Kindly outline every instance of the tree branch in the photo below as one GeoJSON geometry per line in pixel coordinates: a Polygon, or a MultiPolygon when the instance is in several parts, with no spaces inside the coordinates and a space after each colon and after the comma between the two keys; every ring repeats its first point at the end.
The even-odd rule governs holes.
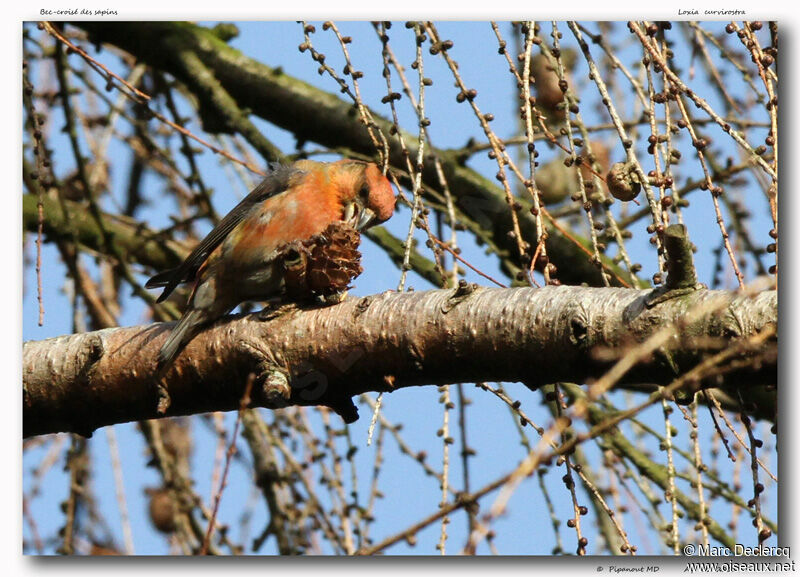
{"type": "MultiPolygon", "coordinates": [[[[140,223],[129,217],[107,213],[102,213],[106,226],[118,253],[125,255],[129,262],[135,262],[161,271],[174,266],[189,252],[185,246],[150,230],[140,223]]],[[[71,239],[73,234],[76,241],[87,248],[102,253],[104,245],[102,233],[95,220],[81,204],[66,199],[62,203],[45,196],[42,200],[43,211],[46,216],[43,222],[43,232],[51,240],[55,238],[71,239]],[[70,214],[65,216],[64,209],[70,214]]],[[[37,196],[25,193],[22,197],[23,229],[29,231],[36,230],[38,220],[37,211],[37,196]]]]}
{"type": "MultiPolygon", "coordinates": [[[[677,327],[669,346],[625,372],[617,384],[640,388],[644,383],[664,386],[737,338],[747,338],[777,323],[777,291],[765,291],[751,297],[737,292],[700,290],[648,307],[646,290],[573,287],[501,289],[480,288],[463,283],[458,289],[408,293],[388,293],[346,301],[332,307],[278,311],[270,319],[258,314],[227,318],[195,337],[165,376],[171,404],[165,416],[237,409],[248,376],[254,372],[259,380],[252,395],[254,405],[274,408],[288,405],[328,405],[349,421],[358,418],[350,397],[368,391],[391,391],[402,387],[488,380],[521,381],[532,387],[558,381],[583,382],[606,371],[631,347],[668,325],[677,327]]],[[[69,431],[87,435],[99,427],[115,423],[162,417],[157,413],[156,354],[173,323],[111,329],[25,343],[23,348],[24,436],[69,431]]],[[[746,402],[758,402],[757,415],[773,417],[777,376],[777,342],[773,339],[767,347],[736,359],[737,363],[716,372],[696,386],[738,387],[746,402]]]]}

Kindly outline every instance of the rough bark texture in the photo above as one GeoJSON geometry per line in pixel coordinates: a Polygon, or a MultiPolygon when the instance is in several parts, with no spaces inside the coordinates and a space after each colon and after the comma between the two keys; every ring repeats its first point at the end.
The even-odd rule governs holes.
{"type": "MultiPolygon", "coordinates": [[[[405,386],[482,381],[521,381],[530,386],[560,381],[582,383],[603,373],[629,346],[643,341],[663,327],[678,323],[679,329],[668,348],[638,364],[619,381],[620,385],[667,384],[711,354],[777,324],[777,291],[766,291],[752,297],[725,291],[700,290],[647,307],[648,290],[567,287],[490,289],[464,285],[457,289],[412,293],[390,293],[350,300],[325,308],[280,311],[269,318],[257,314],[226,319],[197,336],[185,349],[165,377],[171,401],[167,416],[237,409],[249,374],[258,378],[253,404],[274,407],[290,404],[331,406],[348,421],[358,417],[350,397],[366,391],[390,391],[405,386]]],[[[157,417],[156,354],[173,323],[113,329],[25,343],[23,352],[24,436],[63,431],[89,434],[95,429],[109,424],[157,417]]],[[[774,415],[778,344],[772,339],[766,349],[753,352],[759,362],[750,362],[743,354],[740,366],[704,384],[720,387],[739,387],[745,399],[757,399],[762,415],[774,415]]]]}

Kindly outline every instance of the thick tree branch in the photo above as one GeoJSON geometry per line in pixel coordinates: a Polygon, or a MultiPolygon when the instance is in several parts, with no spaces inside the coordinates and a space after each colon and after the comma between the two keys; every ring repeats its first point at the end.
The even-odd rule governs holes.
{"type": "MultiPolygon", "coordinates": [[[[350,397],[368,391],[390,391],[407,386],[488,380],[521,381],[531,386],[560,381],[583,382],[604,372],[631,346],[643,341],[665,326],[677,327],[669,347],[635,365],[618,381],[618,385],[667,384],[713,353],[777,324],[777,291],[765,291],[753,296],[725,291],[698,290],[648,307],[649,290],[548,287],[541,289],[486,289],[463,284],[458,289],[411,293],[386,293],[325,308],[285,311],[265,320],[257,314],[228,319],[208,329],[189,344],[165,378],[171,398],[168,416],[237,409],[248,375],[255,373],[259,380],[252,394],[255,405],[274,407],[290,404],[331,406],[347,420],[358,418],[350,397]]],[[[71,430],[85,435],[106,424],[157,418],[156,354],[171,327],[170,323],[99,331],[25,343],[23,352],[24,436],[71,430]]],[[[777,342],[771,341],[766,349],[750,351],[695,385],[739,389],[746,402],[758,402],[757,415],[770,417],[774,414],[777,377],[777,342]]]]}

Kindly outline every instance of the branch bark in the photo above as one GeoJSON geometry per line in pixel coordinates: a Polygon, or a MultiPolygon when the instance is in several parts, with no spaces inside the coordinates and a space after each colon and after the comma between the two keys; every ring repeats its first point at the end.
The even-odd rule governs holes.
{"type": "MultiPolygon", "coordinates": [[[[668,348],[637,364],[618,381],[620,386],[664,385],[701,362],[707,355],[777,325],[777,291],[765,291],[752,296],[726,291],[699,290],[647,307],[649,291],[615,288],[562,287],[491,289],[462,284],[458,289],[410,293],[388,293],[346,301],[332,307],[280,310],[269,318],[259,314],[228,318],[200,334],[187,346],[164,379],[172,401],[166,416],[237,409],[248,376],[253,373],[260,379],[252,394],[254,405],[276,408],[290,404],[330,406],[349,421],[358,417],[350,397],[368,391],[391,391],[402,387],[476,381],[520,381],[531,387],[558,381],[584,383],[602,374],[631,346],[644,341],[661,328],[673,325],[678,329],[668,348]]],[[[99,427],[115,423],[162,417],[157,411],[156,354],[173,323],[160,323],[144,326],[111,329],[24,343],[23,353],[24,436],[66,431],[87,435],[99,427]]],[[[737,388],[746,402],[756,402],[758,416],[774,416],[777,376],[777,342],[773,339],[765,349],[745,352],[732,367],[723,367],[697,386],[737,388]]]]}

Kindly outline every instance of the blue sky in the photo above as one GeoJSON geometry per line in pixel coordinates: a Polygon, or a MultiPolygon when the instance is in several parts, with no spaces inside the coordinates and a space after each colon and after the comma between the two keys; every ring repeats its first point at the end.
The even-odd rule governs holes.
{"type": "MultiPolygon", "coordinates": [[[[481,22],[446,22],[438,24],[441,34],[455,42],[451,55],[463,65],[461,72],[469,85],[478,89],[478,102],[484,112],[494,112],[498,119],[492,126],[501,137],[515,134],[513,86],[489,25],[481,22]]],[[[505,407],[467,383],[463,388],[476,403],[469,408],[470,444],[479,451],[471,470],[473,490],[513,468],[525,454],[511,417],[505,407]]],[[[405,526],[433,511],[440,496],[437,484],[421,474],[418,467],[387,441],[383,477],[385,498],[373,536],[379,538],[399,528],[393,521],[401,516],[405,526]]],[[[337,92],[333,79],[320,79],[308,54],[301,54],[295,47],[302,41],[301,26],[293,22],[270,23],[240,22],[241,35],[231,43],[243,52],[271,66],[280,66],[294,75],[330,91],[337,92]]],[[[483,141],[483,133],[466,105],[456,106],[452,78],[441,60],[426,54],[426,74],[436,81],[426,94],[428,116],[434,121],[429,130],[438,148],[462,147],[471,136],[483,141]]],[[[522,484],[513,503],[514,513],[496,523],[498,549],[511,553],[548,552],[555,542],[546,517],[544,502],[533,479],[522,484]],[[531,518],[540,521],[532,528],[531,518]]],[[[140,487],[157,484],[156,472],[143,466],[147,459],[143,443],[131,423],[115,427],[121,451],[128,505],[132,518],[137,552],[166,553],[163,539],[152,531],[142,513],[146,505],[140,487]]],[[[434,436],[442,421],[435,387],[400,390],[385,398],[384,413],[393,422],[405,421],[404,437],[414,448],[428,450],[430,463],[440,467],[441,444],[434,436]]],[[[62,291],[65,272],[51,247],[45,247],[45,326],[37,327],[33,269],[25,268],[22,327],[24,340],[39,339],[71,332],[72,321],[62,291]]],[[[361,85],[364,100],[384,115],[389,111],[378,104],[386,89],[380,76],[379,41],[367,23],[347,22],[340,25],[343,34],[354,36],[352,55],[366,75],[361,85]]],[[[698,245],[697,267],[703,282],[710,282],[711,250],[720,242],[707,193],[697,192],[692,195],[692,208],[685,213],[693,241],[698,245]]],[[[109,525],[120,535],[105,433],[99,430],[91,442],[96,475],[94,485],[109,525]]],[[[379,250],[365,245],[365,273],[357,280],[354,295],[368,294],[395,288],[399,272],[379,250]]],[[[201,171],[217,192],[213,200],[219,213],[225,213],[247,190],[231,190],[229,179],[216,158],[206,152],[201,171]]],[[[248,473],[234,464],[229,490],[223,496],[222,519],[236,527],[241,506],[251,497],[248,473]]],[[[194,420],[198,451],[205,459],[194,458],[199,495],[209,496],[214,437],[198,419],[194,420]]],[[[362,405],[360,421],[348,428],[351,441],[359,448],[355,461],[366,485],[375,449],[365,443],[370,411],[362,405]]],[[[64,476],[54,469],[32,511],[37,519],[42,519],[57,509],[66,491],[64,476]]],[[[643,278],[654,272],[654,251],[646,241],[642,223],[629,246],[634,261],[644,264],[643,278]]],[[[399,59],[407,65],[413,60],[412,34],[399,23],[389,31],[399,59]]],[[[470,262],[492,275],[500,276],[496,264],[463,234],[458,237],[470,262]]],[[[560,479],[563,470],[554,467],[545,478],[562,520],[570,516],[560,479]]],[[[432,554],[440,525],[434,524],[418,537],[428,547],[396,545],[391,553],[432,554]]],[[[456,514],[449,528],[451,551],[458,551],[464,540],[464,514],[456,514]]],[[[120,324],[133,325],[148,322],[142,307],[134,305],[125,309],[120,324]]],[[[265,135],[287,151],[293,147],[293,138],[280,130],[265,126],[265,135]]],[[[762,203],[754,201],[753,229],[764,235],[767,215],[762,203]]],[[[165,225],[167,212],[158,202],[145,216],[153,228],[165,225]]],[[[334,60],[338,50],[318,25],[317,46],[334,60]]],[[[112,149],[109,156],[116,172],[123,176],[128,160],[121,149],[112,149]]],[[[401,210],[388,225],[395,234],[404,235],[409,212],[401,210]]],[[[491,176],[496,170],[493,161],[480,154],[469,165],[491,176]]],[[[516,384],[506,386],[533,410],[539,400],[516,384]]],[[[458,444],[453,449],[452,483],[459,487],[458,444]]],[[[252,527],[257,533],[266,518],[263,505],[257,507],[252,527]]],[[[402,124],[413,133],[413,112],[403,108],[402,124]]],[[[626,66],[641,56],[632,47],[622,53],[626,66]]],[[[25,472],[43,456],[35,451],[25,457],[25,472]]],[[[574,534],[562,526],[561,537],[573,549],[574,534]]],[[[430,288],[421,278],[411,275],[410,283],[418,289],[430,288]]],[[[642,417],[660,424],[659,410],[642,417]]],[[[586,86],[586,75],[576,71],[578,87],[586,86]]],[[[156,186],[147,189],[153,201],[159,200],[156,186]]],[[[706,431],[711,424],[704,411],[700,420],[706,431]]],[[[595,114],[590,106],[583,106],[585,117],[595,114]]],[[[651,535],[652,555],[660,552],[651,535]]],[[[124,179],[119,179],[115,194],[120,195],[124,179]]],[[[486,283],[470,272],[468,280],[486,283]]],[[[756,195],[753,188],[745,188],[743,195],[756,195]]],[[[628,34],[620,22],[616,34],[628,34]]],[[[542,148],[542,162],[548,160],[547,148],[542,148]]],[[[31,256],[33,247],[30,241],[24,253],[31,256]]],[[[773,519],[776,505],[773,499],[769,503],[773,519]]],[[[615,394],[614,401],[625,402],[621,394],[615,394]]],[[[57,527],[60,520],[57,516],[50,519],[57,527]]],[[[272,552],[271,541],[262,552],[272,552]]],[[[72,160],[64,154],[64,167],[72,160]]],[[[343,63],[332,66],[341,71],[343,63]]],[[[225,416],[230,425],[233,415],[225,416]]]]}

